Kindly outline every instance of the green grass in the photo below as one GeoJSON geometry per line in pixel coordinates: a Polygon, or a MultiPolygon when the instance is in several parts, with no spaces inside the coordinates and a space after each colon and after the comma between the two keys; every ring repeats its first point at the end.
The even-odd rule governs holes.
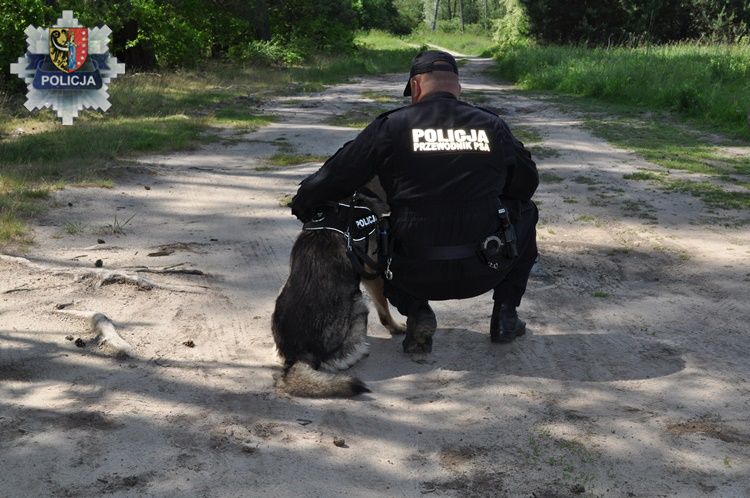
{"type": "Polygon", "coordinates": [[[64,230],[67,234],[71,235],[75,235],[83,233],[84,229],[83,223],[79,222],[70,221],[65,223],[64,230]]]}
{"type": "Polygon", "coordinates": [[[21,242],[29,242],[26,238],[27,232],[25,224],[14,214],[2,214],[0,217],[0,240],[13,240],[21,242]]]}
{"type": "Polygon", "coordinates": [[[715,184],[707,182],[700,182],[684,180],[664,180],[663,183],[666,190],[684,192],[700,198],[709,206],[727,209],[750,209],[750,192],[728,191],[715,184]]]}
{"type": "MultiPolygon", "coordinates": [[[[623,179],[642,181],[650,181],[667,191],[688,193],[703,200],[706,205],[710,207],[729,209],[750,209],[750,192],[733,189],[723,188],[720,184],[686,179],[670,179],[668,172],[638,171],[634,173],[623,175],[623,179]]],[[[748,188],[739,184],[740,188],[748,188]]]]}
{"type": "Polygon", "coordinates": [[[449,49],[462,54],[473,56],[488,55],[495,44],[489,33],[485,33],[475,26],[470,26],[465,32],[455,31],[447,32],[439,29],[434,32],[428,29],[422,28],[417,29],[411,34],[403,39],[416,44],[434,45],[449,49]]]}
{"type": "MultiPolygon", "coordinates": [[[[702,199],[708,206],[729,209],[750,209],[750,156],[729,155],[704,132],[675,124],[668,116],[651,116],[647,118],[636,115],[615,116],[600,116],[586,118],[585,124],[591,131],[612,143],[635,152],[653,164],[663,167],[663,171],[640,170],[623,176],[627,180],[650,181],[668,191],[689,193],[702,199]],[[669,174],[673,169],[697,174],[696,178],[671,179],[669,174]]],[[[729,140],[730,144],[743,143],[729,140]]]]}
{"type": "Polygon", "coordinates": [[[585,215],[580,215],[576,217],[576,221],[585,222],[590,222],[594,223],[598,220],[594,217],[595,216],[583,214],[585,215]]]}
{"type": "Polygon", "coordinates": [[[532,145],[526,148],[528,149],[532,156],[532,159],[536,160],[557,157],[561,156],[558,150],[552,148],[539,145],[532,145]]]}
{"type": "Polygon", "coordinates": [[[403,97],[397,96],[391,93],[385,93],[377,91],[368,90],[361,93],[362,97],[383,104],[399,104],[404,105],[408,104],[407,98],[403,97]]]}
{"type": "Polygon", "coordinates": [[[750,99],[750,45],[715,45],[676,44],[672,45],[632,48],[589,49],[581,47],[513,47],[497,54],[496,75],[513,81],[525,90],[549,90],[571,95],[593,97],[607,102],[620,103],[651,110],[657,109],[674,111],[746,138],[750,137],[747,120],[748,103],[750,99]]]}
{"type": "Polygon", "coordinates": [[[231,108],[224,108],[216,111],[212,121],[218,124],[230,126],[247,130],[255,129],[270,123],[274,121],[274,116],[260,115],[247,110],[231,108]]]}
{"type": "Polygon", "coordinates": [[[395,107],[389,107],[365,105],[360,105],[359,107],[350,109],[345,112],[326,119],[326,123],[337,126],[356,128],[364,128],[374,119],[380,114],[395,107]]]}
{"type": "Polygon", "coordinates": [[[538,160],[557,157],[561,156],[558,150],[546,146],[540,145],[543,139],[542,135],[535,129],[529,127],[517,126],[512,129],[513,135],[520,141],[525,144],[527,149],[531,154],[533,159],[538,160]]]}
{"type": "Polygon", "coordinates": [[[599,182],[594,179],[593,178],[582,175],[578,175],[571,179],[575,183],[581,184],[592,185],[599,183],[599,182]]]}
{"type": "Polygon", "coordinates": [[[563,182],[564,178],[558,175],[549,172],[541,171],[539,174],[540,183],[558,183],[563,182]]]}
{"type": "Polygon", "coordinates": [[[484,92],[478,91],[462,91],[460,96],[461,100],[463,100],[474,105],[480,105],[485,104],[491,101],[491,97],[484,92]]]}
{"type": "Polygon", "coordinates": [[[529,127],[519,126],[514,126],[511,130],[513,134],[517,139],[525,144],[533,143],[537,143],[542,141],[542,135],[535,129],[529,127]]]}
{"type": "Polygon", "coordinates": [[[668,117],[653,116],[646,118],[635,116],[608,117],[604,116],[586,118],[585,125],[599,136],[613,143],[634,151],[649,161],[669,169],[675,169],[712,175],[732,174],[750,175],[750,157],[732,157],[723,153],[721,147],[711,143],[701,130],[691,130],[673,123],[668,117]]]}
{"type": "Polygon", "coordinates": [[[322,155],[302,154],[280,152],[271,156],[267,161],[274,166],[289,166],[314,162],[324,162],[329,156],[322,155]]]}
{"type": "Polygon", "coordinates": [[[750,99],[750,47],[718,45],[704,46],[682,44],[658,47],[599,49],[564,47],[526,47],[510,49],[498,55],[496,75],[512,79],[524,90],[552,90],[552,98],[565,109],[585,113],[584,126],[596,135],[620,147],[634,152],[653,164],[663,167],[665,171],[639,171],[624,177],[631,180],[651,181],[664,190],[686,192],[701,198],[708,206],[735,209],[747,209],[750,192],[750,154],[730,154],[722,147],[728,145],[746,147],[750,136],[746,114],[750,99]],[[675,170],[696,173],[678,181],[668,178],[669,172],[675,170]]]}
{"type": "MultiPolygon", "coordinates": [[[[117,177],[120,161],[138,154],[190,148],[199,142],[213,139],[208,131],[211,126],[233,127],[242,130],[254,129],[274,119],[259,112],[259,103],[276,95],[322,90],[325,85],[343,82],[356,75],[395,72],[407,73],[411,59],[418,50],[405,41],[382,33],[361,33],[356,37],[357,50],[352,53],[319,55],[300,65],[291,67],[259,67],[231,62],[208,61],[200,69],[139,73],[131,72],[115,80],[110,87],[112,107],[107,113],[83,112],[72,127],[63,127],[51,111],[28,112],[23,109],[24,96],[0,93],[0,244],[24,240],[25,228],[24,220],[43,211],[47,206],[44,200],[49,191],[71,185],[110,186],[117,177]],[[35,197],[28,192],[46,192],[45,196],[35,197]]],[[[274,161],[289,164],[323,160],[317,156],[293,157],[279,156],[274,161]]]]}
{"type": "Polygon", "coordinates": [[[645,170],[641,170],[636,172],[628,174],[623,175],[623,178],[629,180],[638,180],[642,181],[651,180],[660,180],[667,174],[664,172],[658,172],[645,170]]]}
{"type": "Polygon", "coordinates": [[[67,170],[74,169],[79,170],[82,163],[91,166],[102,164],[132,153],[183,148],[198,137],[205,124],[202,120],[185,116],[176,115],[167,117],[94,119],[85,120],[73,126],[58,126],[41,133],[24,135],[3,142],[0,152],[0,164],[3,164],[3,174],[7,174],[6,166],[20,166],[29,175],[45,177],[62,177],[67,170]]]}

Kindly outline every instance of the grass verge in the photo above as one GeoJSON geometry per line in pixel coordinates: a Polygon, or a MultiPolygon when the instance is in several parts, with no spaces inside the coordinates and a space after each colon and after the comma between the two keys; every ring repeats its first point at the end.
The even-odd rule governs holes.
{"type": "Polygon", "coordinates": [[[269,159],[269,163],[275,166],[290,166],[314,162],[323,162],[329,157],[324,155],[299,154],[279,152],[273,155],[269,159]]]}
{"type": "Polygon", "coordinates": [[[710,207],[729,209],[750,209],[750,155],[732,154],[724,146],[713,143],[706,133],[673,123],[669,116],[656,116],[652,114],[647,117],[635,115],[613,117],[609,115],[589,116],[584,121],[585,126],[597,135],[616,145],[633,151],[655,165],[661,166],[663,170],[643,170],[625,175],[624,179],[649,181],[665,190],[689,193],[700,198],[710,207]],[[678,179],[672,177],[675,170],[692,173],[678,179]]]}
{"type": "Polygon", "coordinates": [[[435,45],[463,54],[470,56],[488,56],[495,45],[490,33],[482,31],[478,26],[470,26],[465,32],[457,31],[444,31],[440,30],[432,31],[426,28],[420,28],[403,39],[416,44],[435,45]]]}
{"type": "Polygon", "coordinates": [[[700,47],[692,44],[634,49],[591,49],[564,47],[528,47],[509,50],[499,55],[495,74],[515,81],[524,90],[552,90],[551,98],[564,109],[584,113],[583,125],[596,135],[619,147],[633,151],[648,161],[664,169],[655,171],[640,171],[625,177],[634,180],[649,181],[666,191],[686,192],[702,199],[710,208],[747,209],[750,205],[750,153],[746,120],[741,99],[750,98],[750,85],[745,75],[750,73],[750,48],[722,46],[700,47]],[[691,88],[703,91],[696,101],[685,100],[691,88]],[[724,111],[706,108],[724,105],[724,111]],[[683,172],[676,179],[675,171],[683,172]]]}
{"type": "Polygon", "coordinates": [[[676,179],[670,178],[669,172],[643,170],[630,174],[623,175],[624,179],[642,181],[648,181],[665,190],[670,191],[688,193],[703,200],[707,206],[715,208],[745,210],[750,209],[750,192],[735,189],[729,190],[718,184],[706,181],[689,180],[684,178],[676,179]]]}
{"type": "Polygon", "coordinates": [[[737,175],[750,175],[750,156],[730,155],[720,146],[710,142],[703,132],[672,123],[668,116],[654,116],[646,117],[637,115],[612,117],[604,115],[587,117],[584,121],[585,126],[606,140],[634,151],[649,161],[669,169],[673,169],[716,176],[737,175]]]}
{"type": "Polygon", "coordinates": [[[362,105],[358,107],[350,109],[345,112],[326,119],[326,123],[336,126],[355,128],[364,128],[374,119],[380,114],[396,107],[394,106],[389,107],[372,105],[362,105]]]}
{"type": "Polygon", "coordinates": [[[550,90],[571,95],[593,97],[606,102],[626,104],[640,109],[673,111],[744,138],[750,138],[747,115],[750,98],[750,46],[675,44],[662,46],[648,46],[636,48],[594,48],[552,46],[542,47],[514,47],[497,53],[497,74],[528,90],[550,90]]]}

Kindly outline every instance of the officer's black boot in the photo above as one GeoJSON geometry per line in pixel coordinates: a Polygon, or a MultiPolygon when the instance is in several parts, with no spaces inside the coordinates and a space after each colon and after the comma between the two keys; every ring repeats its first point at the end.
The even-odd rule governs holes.
{"type": "Polygon", "coordinates": [[[490,327],[490,334],[491,342],[496,343],[507,343],[511,342],[517,337],[525,334],[525,322],[519,319],[515,306],[501,303],[495,300],[494,304],[490,327]]]}
{"type": "Polygon", "coordinates": [[[405,353],[430,353],[432,349],[432,337],[436,329],[437,324],[435,314],[427,302],[416,303],[410,307],[407,317],[406,328],[406,335],[402,345],[405,353]]]}

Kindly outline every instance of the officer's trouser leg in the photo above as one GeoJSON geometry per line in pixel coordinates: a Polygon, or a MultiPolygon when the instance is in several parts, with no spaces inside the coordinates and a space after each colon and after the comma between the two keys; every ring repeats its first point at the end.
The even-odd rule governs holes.
{"type": "Polygon", "coordinates": [[[536,223],[538,219],[538,213],[532,203],[516,223],[518,238],[519,257],[505,277],[495,288],[493,295],[494,304],[490,327],[490,334],[492,342],[510,342],[516,337],[525,334],[525,323],[518,318],[516,311],[525,292],[529,276],[538,254],[536,242],[536,223]]]}

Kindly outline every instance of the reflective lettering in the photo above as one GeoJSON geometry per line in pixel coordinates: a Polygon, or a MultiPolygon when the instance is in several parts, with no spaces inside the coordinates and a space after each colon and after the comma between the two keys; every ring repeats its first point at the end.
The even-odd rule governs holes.
{"type": "Polygon", "coordinates": [[[442,151],[458,151],[491,152],[491,145],[487,132],[482,129],[423,129],[413,128],[412,131],[413,152],[419,152],[442,151]]]}

